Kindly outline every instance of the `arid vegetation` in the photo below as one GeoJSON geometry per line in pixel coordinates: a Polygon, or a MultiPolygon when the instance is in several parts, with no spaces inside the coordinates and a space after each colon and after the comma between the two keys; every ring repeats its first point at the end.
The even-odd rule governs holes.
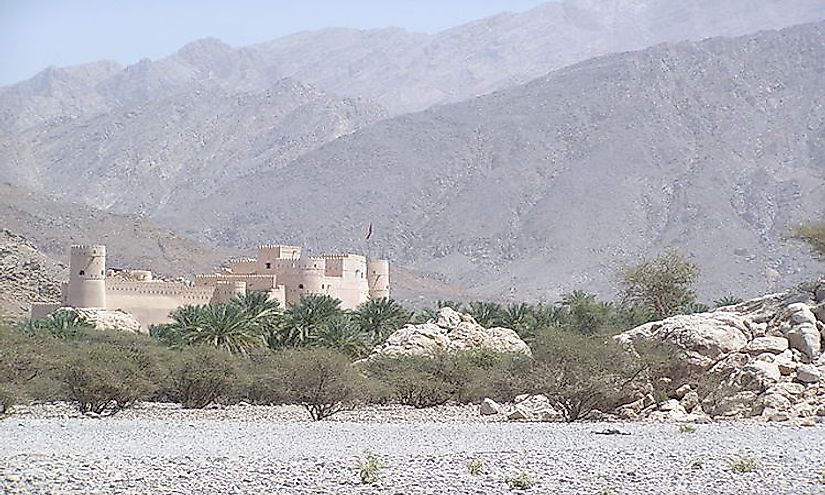
{"type": "MultiPolygon", "coordinates": [[[[267,404],[288,403],[304,405],[310,417],[317,421],[365,403],[400,404],[423,408],[449,403],[476,403],[487,397],[505,402],[522,393],[543,393],[567,422],[585,418],[594,411],[611,411],[645,373],[657,371],[660,365],[649,351],[644,359],[624,350],[610,336],[653,319],[656,315],[690,311],[697,305],[691,287],[698,274],[697,268],[676,252],[626,269],[619,274],[626,290],[622,302],[602,302],[594,295],[575,290],[555,304],[503,304],[479,301],[465,303],[445,301],[415,314],[389,298],[372,300],[351,311],[342,310],[338,301],[327,296],[306,296],[300,303],[285,309],[256,292],[221,305],[185,306],[173,312],[171,323],[153,327],[149,337],[95,331],[82,319],[67,313],[23,325],[6,325],[0,334],[0,377],[5,411],[15,401],[69,399],[82,412],[110,415],[139,401],[171,401],[188,408],[202,408],[213,402],[267,404]],[[417,356],[369,356],[370,350],[407,323],[427,321],[444,305],[467,312],[483,325],[513,328],[532,348],[533,357],[478,350],[417,356]]],[[[715,304],[734,301],[729,297],[715,304]]]]}

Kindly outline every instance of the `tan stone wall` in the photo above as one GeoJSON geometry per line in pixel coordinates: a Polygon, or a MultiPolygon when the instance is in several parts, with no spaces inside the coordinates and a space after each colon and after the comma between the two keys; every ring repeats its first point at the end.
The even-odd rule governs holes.
{"type": "Polygon", "coordinates": [[[114,310],[122,310],[132,314],[139,320],[145,329],[154,324],[166,323],[170,322],[169,313],[182,305],[205,305],[211,301],[214,289],[207,287],[191,287],[183,283],[155,281],[147,282],[111,280],[107,281],[106,295],[107,299],[107,309],[114,310]]]}

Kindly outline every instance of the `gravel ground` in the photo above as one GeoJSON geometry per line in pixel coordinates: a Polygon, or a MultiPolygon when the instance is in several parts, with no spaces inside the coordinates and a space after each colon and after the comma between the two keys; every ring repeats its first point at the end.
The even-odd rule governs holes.
{"type": "Polygon", "coordinates": [[[423,411],[400,408],[376,408],[344,415],[331,422],[309,423],[299,408],[249,406],[185,412],[174,406],[152,404],[105,419],[77,418],[63,404],[25,408],[0,422],[0,493],[73,494],[258,494],[482,494],[511,493],[505,478],[528,472],[537,483],[527,494],[760,494],[783,495],[825,494],[825,425],[802,427],[748,422],[698,425],[695,433],[679,433],[678,425],[646,423],[503,423],[479,417],[473,408],[447,407],[423,411]],[[369,450],[381,459],[380,481],[372,486],[359,483],[357,461],[369,450]],[[729,459],[739,456],[757,459],[756,470],[740,474],[729,467],[729,459]],[[466,465],[475,458],[483,463],[483,474],[471,475],[466,465]],[[628,435],[597,435],[610,427],[628,435]]]}

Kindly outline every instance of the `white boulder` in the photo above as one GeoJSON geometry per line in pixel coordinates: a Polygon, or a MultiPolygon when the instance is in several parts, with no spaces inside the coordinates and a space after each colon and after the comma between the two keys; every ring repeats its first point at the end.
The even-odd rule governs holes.
{"type": "Polygon", "coordinates": [[[474,349],[488,349],[504,353],[519,353],[532,356],[530,348],[513,330],[499,327],[485,328],[474,321],[471,316],[459,313],[448,307],[439,310],[435,318],[427,323],[416,325],[408,325],[391,334],[385,342],[373,350],[371,357],[382,355],[392,356],[401,355],[429,355],[440,352],[455,352],[474,349]]]}

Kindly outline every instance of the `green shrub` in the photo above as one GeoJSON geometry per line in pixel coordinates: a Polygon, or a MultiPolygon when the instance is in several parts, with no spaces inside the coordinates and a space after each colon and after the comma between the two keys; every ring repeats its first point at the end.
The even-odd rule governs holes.
{"type": "Polygon", "coordinates": [[[380,481],[380,472],[382,465],[380,458],[371,453],[367,452],[363,458],[359,460],[358,466],[359,478],[363,484],[374,484],[380,481]]]}
{"type": "Polygon", "coordinates": [[[520,490],[526,490],[530,489],[534,487],[536,483],[534,476],[526,472],[522,472],[517,475],[510,477],[505,478],[506,483],[507,483],[511,490],[517,489],[520,490]]]}
{"type": "Polygon", "coordinates": [[[141,356],[132,349],[125,349],[110,344],[99,343],[86,346],[78,350],[77,354],[63,366],[60,375],[68,393],[68,398],[75,403],[79,411],[83,413],[92,412],[98,414],[113,414],[122,409],[129,407],[137,401],[149,398],[155,387],[152,377],[141,361],[141,356]]]}
{"type": "Polygon", "coordinates": [[[351,364],[346,356],[334,350],[322,348],[309,348],[284,351],[278,356],[278,365],[281,371],[281,381],[284,385],[285,396],[290,402],[303,405],[309,413],[312,419],[318,421],[345,410],[350,410],[366,397],[365,380],[351,364]]]}
{"type": "Polygon", "coordinates": [[[605,412],[613,410],[635,385],[647,368],[645,364],[626,351],[611,338],[587,336],[575,333],[549,330],[540,334],[534,347],[534,355],[537,361],[533,371],[533,389],[524,392],[539,393],[546,395],[555,409],[561,413],[566,421],[574,421],[585,417],[596,409],[605,412]]]}
{"type": "Polygon", "coordinates": [[[184,349],[172,363],[168,378],[164,388],[164,394],[166,398],[179,403],[185,408],[198,409],[203,408],[216,401],[229,391],[235,381],[237,372],[234,359],[228,353],[212,348],[204,346],[184,349]]]}
{"type": "Polygon", "coordinates": [[[372,360],[367,364],[367,373],[374,379],[383,384],[392,401],[417,408],[425,408],[444,404],[457,396],[461,388],[468,380],[467,368],[462,366],[458,358],[445,353],[431,356],[409,356],[383,357],[372,360]]]}
{"type": "Polygon", "coordinates": [[[468,461],[467,466],[468,470],[471,475],[476,476],[485,473],[485,467],[484,463],[481,459],[475,458],[468,461]]]}
{"type": "Polygon", "coordinates": [[[689,425],[680,425],[678,429],[679,433],[690,434],[695,433],[697,429],[696,428],[695,426],[689,425]]]}
{"type": "Polygon", "coordinates": [[[652,310],[657,316],[663,318],[676,314],[680,308],[695,301],[695,294],[692,289],[700,273],[699,268],[693,263],[689,261],[677,250],[669,250],[663,256],[624,268],[620,275],[620,282],[622,286],[622,296],[625,301],[645,306],[652,310]]]}
{"type": "Polygon", "coordinates": [[[748,473],[756,471],[759,466],[759,462],[757,458],[752,456],[736,456],[728,459],[728,465],[733,472],[740,473],[748,473]]]}

